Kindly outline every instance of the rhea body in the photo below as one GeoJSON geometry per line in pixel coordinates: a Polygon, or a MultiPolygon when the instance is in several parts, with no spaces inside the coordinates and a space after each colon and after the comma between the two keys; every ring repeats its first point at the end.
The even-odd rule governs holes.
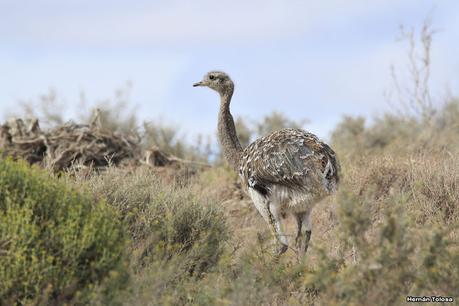
{"type": "Polygon", "coordinates": [[[275,255],[280,255],[288,249],[288,241],[283,229],[283,221],[288,214],[293,214],[297,224],[296,244],[300,257],[306,253],[311,236],[312,226],[310,217],[312,209],[316,203],[335,191],[339,182],[339,165],[334,152],[328,145],[320,141],[316,136],[301,129],[282,129],[260,138],[243,149],[240,143],[236,131],[233,118],[230,112],[230,104],[234,89],[234,84],[228,75],[219,71],[211,71],[205,75],[202,81],[198,82],[193,86],[206,86],[218,92],[220,96],[220,109],[218,117],[218,137],[225,158],[234,170],[238,171],[243,184],[257,209],[263,218],[269,225],[276,238],[278,245],[275,255]]]}

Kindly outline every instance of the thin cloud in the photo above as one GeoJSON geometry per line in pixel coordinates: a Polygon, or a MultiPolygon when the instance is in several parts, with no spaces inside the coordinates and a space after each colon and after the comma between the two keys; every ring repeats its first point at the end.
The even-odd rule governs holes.
{"type": "Polygon", "coordinates": [[[182,1],[160,2],[138,1],[128,4],[117,1],[46,1],[3,4],[0,11],[0,36],[4,41],[43,44],[92,45],[96,46],[113,45],[176,44],[174,45],[217,43],[229,42],[238,44],[256,41],[262,41],[291,38],[309,31],[315,31],[324,25],[331,26],[341,22],[348,22],[359,16],[378,14],[387,10],[395,10],[408,5],[409,1],[374,1],[370,6],[364,0],[342,2],[337,0],[317,3],[301,1],[218,1],[202,0],[200,1],[182,1]]]}
{"type": "MultiPolygon", "coordinates": [[[[227,70],[237,82],[237,91],[232,109],[234,114],[257,119],[273,110],[281,110],[294,119],[309,117],[311,130],[324,137],[343,113],[369,115],[375,110],[386,106],[382,93],[389,85],[389,65],[404,56],[404,48],[394,42],[399,22],[405,22],[409,25],[419,25],[433,2],[416,0],[400,1],[324,1],[319,2],[259,0],[251,1],[134,1],[49,1],[0,1],[0,70],[6,71],[0,78],[4,88],[0,95],[0,102],[14,106],[15,99],[36,97],[52,86],[69,101],[82,90],[88,93],[88,97],[103,98],[129,79],[134,84],[132,102],[140,105],[140,115],[149,118],[157,116],[180,123],[190,133],[213,134],[217,104],[213,93],[206,94],[192,89],[191,84],[209,69],[217,68],[227,70]]],[[[433,61],[444,67],[431,72],[439,72],[441,80],[449,80],[458,67],[454,59],[458,45],[451,37],[457,34],[455,5],[451,0],[439,11],[441,26],[449,32],[441,35],[450,38],[434,40],[433,61]],[[450,62],[437,60],[448,57],[450,62]],[[446,51],[438,54],[435,49],[446,51]]]]}

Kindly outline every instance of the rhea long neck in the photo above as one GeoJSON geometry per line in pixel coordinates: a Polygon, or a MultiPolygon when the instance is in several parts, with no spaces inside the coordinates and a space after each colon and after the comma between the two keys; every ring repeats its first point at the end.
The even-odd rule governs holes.
{"type": "Polygon", "coordinates": [[[220,93],[221,99],[220,109],[218,119],[218,135],[219,141],[223,151],[223,155],[233,169],[237,171],[239,166],[239,162],[242,152],[242,148],[237,135],[235,126],[234,121],[229,108],[233,90],[228,91],[223,93],[220,93]]]}

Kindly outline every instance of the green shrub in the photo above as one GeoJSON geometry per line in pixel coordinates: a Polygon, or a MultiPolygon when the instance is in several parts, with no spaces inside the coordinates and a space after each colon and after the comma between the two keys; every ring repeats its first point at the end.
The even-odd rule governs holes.
{"type": "Polygon", "coordinates": [[[197,276],[206,271],[217,263],[228,238],[227,227],[222,211],[206,199],[196,196],[190,187],[184,187],[179,184],[167,184],[161,181],[154,172],[147,169],[138,169],[132,173],[119,169],[111,168],[106,173],[90,178],[89,183],[94,192],[106,198],[108,202],[121,213],[129,228],[133,244],[135,264],[139,268],[149,265],[156,261],[168,261],[175,257],[180,256],[180,271],[186,271],[197,276]]]}
{"type": "Polygon", "coordinates": [[[95,193],[105,198],[119,213],[128,227],[131,238],[130,255],[132,277],[128,290],[119,293],[118,299],[126,305],[171,305],[184,304],[188,301],[191,288],[217,267],[220,261],[229,237],[223,211],[212,201],[188,185],[168,183],[159,178],[156,172],[150,169],[139,168],[131,172],[117,168],[110,168],[104,173],[90,177],[86,182],[95,193]]]}
{"type": "Polygon", "coordinates": [[[459,130],[459,99],[448,99],[431,120],[425,121],[416,117],[386,113],[377,117],[369,124],[365,124],[365,118],[344,116],[332,133],[331,142],[342,163],[351,162],[355,163],[368,156],[374,155],[397,156],[407,156],[420,153],[429,154],[447,152],[451,155],[457,155],[459,144],[457,135],[459,130]]]}
{"type": "Polygon", "coordinates": [[[459,293],[459,264],[457,202],[459,195],[456,184],[458,178],[457,169],[448,166],[457,164],[457,157],[444,157],[440,162],[429,162],[423,157],[411,157],[411,164],[397,162],[392,159],[378,159],[365,165],[360,177],[355,170],[343,182],[337,197],[337,216],[339,221],[336,231],[340,250],[336,256],[324,250],[328,243],[322,243],[322,249],[317,247],[320,257],[313,270],[307,273],[306,284],[318,288],[320,298],[329,305],[391,305],[403,303],[408,295],[419,296],[430,294],[456,297],[459,293]]]}
{"type": "Polygon", "coordinates": [[[92,290],[99,290],[102,283],[116,287],[120,286],[125,275],[123,261],[123,251],[125,247],[123,229],[114,211],[103,202],[95,200],[90,196],[69,187],[61,180],[51,177],[42,170],[31,168],[24,162],[14,162],[10,160],[0,160],[0,298],[6,305],[38,303],[45,304],[61,304],[65,302],[75,302],[84,303],[89,297],[92,290]]]}

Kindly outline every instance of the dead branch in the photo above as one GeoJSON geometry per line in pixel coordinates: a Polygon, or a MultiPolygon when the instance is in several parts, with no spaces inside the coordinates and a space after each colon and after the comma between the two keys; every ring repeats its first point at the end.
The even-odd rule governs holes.
{"type": "Polygon", "coordinates": [[[22,158],[30,163],[48,167],[55,171],[59,171],[70,167],[75,164],[96,168],[109,166],[107,156],[112,164],[117,165],[128,160],[137,160],[140,156],[140,139],[119,134],[114,132],[102,130],[95,120],[91,125],[78,124],[69,122],[46,131],[40,129],[38,120],[34,119],[25,121],[19,118],[14,118],[1,125],[0,132],[0,149],[3,155],[9,155],[15,158],[22,158]]]}

